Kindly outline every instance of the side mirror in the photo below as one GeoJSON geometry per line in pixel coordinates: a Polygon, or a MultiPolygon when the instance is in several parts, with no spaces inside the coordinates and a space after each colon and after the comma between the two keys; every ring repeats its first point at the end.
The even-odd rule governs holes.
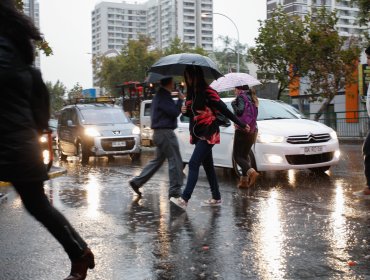
{"type": "Polygon", "coordinates": [[[67,120],[67,126],[70,127],[74,127],[75,126],[72,121],[73,120],[67,120]]]}

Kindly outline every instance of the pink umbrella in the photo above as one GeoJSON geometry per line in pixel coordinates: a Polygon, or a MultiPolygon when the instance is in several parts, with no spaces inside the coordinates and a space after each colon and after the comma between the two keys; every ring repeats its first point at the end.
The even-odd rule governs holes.
{"type": "Polygon", "coordinates": [[[229,73],[225,75],[212,82],[210,85],[212,88],[219,92],[230,90],[235,88],[236,87],[240,86],[247,85],[250,87],[258,85],[262,84],[261,83],[261,82],[252,76],[246,73],[229,73]]]}

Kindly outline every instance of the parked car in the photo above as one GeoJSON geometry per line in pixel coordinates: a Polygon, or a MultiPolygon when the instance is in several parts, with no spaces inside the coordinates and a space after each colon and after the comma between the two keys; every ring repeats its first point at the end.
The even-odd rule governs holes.
{"type": "Polygon", "coordinates": [[[129,155],[133,160],[139,158],[141,153],[140,136],[140,128],[134,125],[128,117],[124,113],[121,107],[112,104],[104,103],[92,103],[88,104],[80,104],[68,105],[62,109],[58,122],[58,127],[57,131],[58,137],[58,147],[60,159],[64,160],[69,156],[79,156],[81,162],[84,163],[88,162],[90,156],[107,156],[111,158],[116,155],[129,155]]]}
{"type": "MultiPolygon", "coordinates": [[[[152,100],[144,100],[141,102],[140,109],[140,121],[139,119],[140,124],[141,136],[141,140],[142,146],[153,146],[153,131],[151,128],[151,108],[152,100]]],[[[172,92],[172,96],[175,101],[177,100],[177,92],[172,92]]]]}
{"type": "Polygon", "coordinates": [[[152,146],[153,144],[153,131],[151,128],[151,106],[152,100],[145,100],[141,102],[140,111],[140,122],[141,138],[141,142],[143,146],[152,146]]]}
{"type": "MultiPolygon", "coordinates": [[[[256,142],[253,146],[250,155],[251,164],[258,171],[286,170],[291,169],[308,169],[318,172],[325,172],[333,165],[338,164],[340,153],[338,139],[335,131],[327,126],[321,123],[299,117],[293,110],[280,102],[266,99],[259,99],[258,128],[258,134],[256,142]]],[[[232,168],[235,170],[236,174],[240,176],[240,167],[233,161],[232,157],[234,130],[234,125],[227,127],[220,127],[221,143],[214,146],[213,151],[214,165],[219,167],[232,168]]],[[[189,143],[189,119],[181,115],[178,119],[178,127],[176,132],[179,142],[181,155],[184,163],[187,163],[190,159],[194,146],[189,143]]],[[[231,102],[234,98],[222,98],[227,105],[231,110],[231,102]]]]}

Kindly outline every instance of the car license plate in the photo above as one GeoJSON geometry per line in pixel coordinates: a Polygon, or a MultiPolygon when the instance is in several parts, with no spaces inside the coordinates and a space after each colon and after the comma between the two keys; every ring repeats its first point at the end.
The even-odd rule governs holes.
{"type": "Polygon", "coordinates": [[[112,147],[125,147],[126,146],[126,142],[124,141],[114,141],[116,142],[112,142],[112,147]]]}
{"type": "Polygon", "coordinates": [[[310,146],[302,148],[304,149],[304,153],[305,155],[314,154],[322,153],[323,151],[323,146],[310,146]]]}

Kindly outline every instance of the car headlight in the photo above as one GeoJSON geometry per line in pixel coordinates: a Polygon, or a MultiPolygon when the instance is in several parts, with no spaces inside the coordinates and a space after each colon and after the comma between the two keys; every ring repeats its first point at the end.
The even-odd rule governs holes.
{"type": "Polygon", "coordinates": [[[338,139],[337,134],[335,131],[331,131],[333,132],[330,132],[330,135],[331,139],[335,139],[333,140],[338,139]]]}
{"type": "Polygon", "coordinates": [[[132,130],[132,134],[137,135],[141,134],[140,133],[140,128],[137,126],[135,126],[132,130]]]}
{"type": "Polygon", "coordinates": [[[284,137],[283,136],[279,136],[267,134],[258,134],[257,138],[257,142],[262,143],[282,143],[284,141],[284,137]]]}
{"type": "Polygon", "coordinates": [[[41,136],[39,139],[40,142],[42,143],[46,143],[48,141],[46,136],[41,136]]]}
{"type": "Polygon", "coordinates": [[[85,129],[85,133],[87,136],[94,137],[101,136],[101,135],[97,129],[95,128],[87,128],[85,129]]]}

